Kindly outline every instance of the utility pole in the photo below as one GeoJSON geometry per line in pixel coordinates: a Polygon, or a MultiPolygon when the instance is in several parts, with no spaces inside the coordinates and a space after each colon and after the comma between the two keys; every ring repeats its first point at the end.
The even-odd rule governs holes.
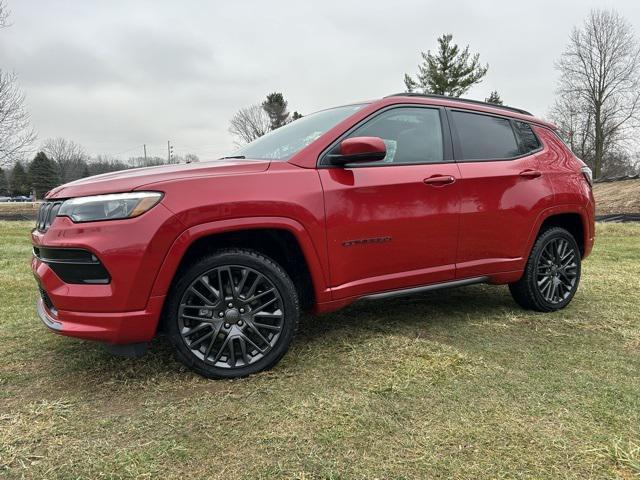
{"type": "Polygon", "coordinates": [[[145,165],[147,165],[147,157],[146,144],[143,145],[144,151],[144,157],[145,165]]]}
{"type": "Polygon", "coordinates": [[[173,153],[173,146],[171,146],[170,141],[167,142],[168,152],[168,162],[169,164],[172,163],[173,153]]]}

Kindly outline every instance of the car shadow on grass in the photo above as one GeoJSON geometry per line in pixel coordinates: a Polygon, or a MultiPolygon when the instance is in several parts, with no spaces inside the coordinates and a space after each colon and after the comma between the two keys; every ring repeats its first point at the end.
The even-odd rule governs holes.
{"type": "Polygon", "coordinates": [[[347,330],[357,336],[359,332],[363,333],[372,331],[395,333],[410,332],[417,328],[426,329],[436,326],[441,327],[463,325],[476,318],[488,318],[509,312],[518,308],[509,295],[505,287],[483,286],[472,286],[464,288],[442,290],[391,299],[370,301],[363,300],[358,301],[339,311],[319,316],[307,315],[303,316],[297,341],[307,342],[347,330]]]}
{"type": "MultiPolygon", "coordinates": [[[[294,376],[297,369],[304,368],[305,359],[331,354],[336,345],[347,341],[355,348],[373,335],[401,335],[410,338],[422,337],[428,338],[433,330],[444,331],[461,328],[478,318],[499,320],[501,315],[517,308],[503,287],[472,286],[467,288],[436,291],[400,298],[372,301],[359,301],[339,311],[317,316],[305,313],[302,317],[298,333],[290,355],[285,356],[286,369],[294,376]]],[[[160,336],[151,343],[149,351],[142,357],[132,359],[113,356],[100,345],[93,342],[57,337],[46,353],[54,375],[74,383],[76,389],[87,390],[136,386],[142,389],[147,385],[166,382],[181,382],[188,378],[199,379],[175,360],[171,346],[165,337],[160,336]]]]}

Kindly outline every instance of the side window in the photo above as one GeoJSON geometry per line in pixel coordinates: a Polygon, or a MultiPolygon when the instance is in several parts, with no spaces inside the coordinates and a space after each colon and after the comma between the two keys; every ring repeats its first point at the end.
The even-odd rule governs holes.
{"type": "Polygon", "coordinates": [[[347,138],[363,136],[369,136],[380,137],[385,142],[387,154],[383,160],[360,165],[371,165],[425,163],[434,163],[443,162],[443,136],[439,110],[431,108],[402,107],[389,110],[376,116],[349,134],[347,138]]]}
{"type": "Polygon", "coordinates": [[[506,159],[521,155],[520,151],[510,120],[481,114],[453,111],[451,113],[457,131],[462,152],[462,160],[489,160],[506,159]]]}
{"type": "Polygon", "coordinates": [[[529,124],[522,122],[518,121],[514,121],[514,128],[520,144],[520,154],[527,154],[538,149],[540,147],[540,143],[538,139],[532,130],[529,124]]]}

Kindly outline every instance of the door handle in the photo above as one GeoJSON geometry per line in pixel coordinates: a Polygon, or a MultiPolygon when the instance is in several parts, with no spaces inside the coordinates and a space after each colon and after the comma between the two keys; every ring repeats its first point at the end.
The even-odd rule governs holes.
{"type": "Polygon", "coordinates": [[[444,186],[455,182],[455,177],[448,175],[436,175],[423,180],[425,184],[435,186],[444,186]]]}
{"type": "Polygon", "coordinates": [[[527,169],[522,171],[519,174],[519,176],[527,178],[537,178],[541,176],[542,174],[541,172],[537,170],[527,169]]]}

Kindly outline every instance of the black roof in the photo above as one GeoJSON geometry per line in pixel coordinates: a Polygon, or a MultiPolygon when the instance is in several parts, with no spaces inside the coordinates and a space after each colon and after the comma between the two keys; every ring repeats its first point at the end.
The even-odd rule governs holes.
{"type": "Polygon", "coordinates": [[[480,105],[487,106],[498,109],[510,111],[521,114],[532,116],[530,112],[518,108],[502,105],[495,104],[487,102],[464,98],[446,96],[434,94],[412,93],[404,92],[406,93],[398,93],[389,95],[384,98],[401,96],[416,97],[430,98],[447,100],[480,105]]]}

